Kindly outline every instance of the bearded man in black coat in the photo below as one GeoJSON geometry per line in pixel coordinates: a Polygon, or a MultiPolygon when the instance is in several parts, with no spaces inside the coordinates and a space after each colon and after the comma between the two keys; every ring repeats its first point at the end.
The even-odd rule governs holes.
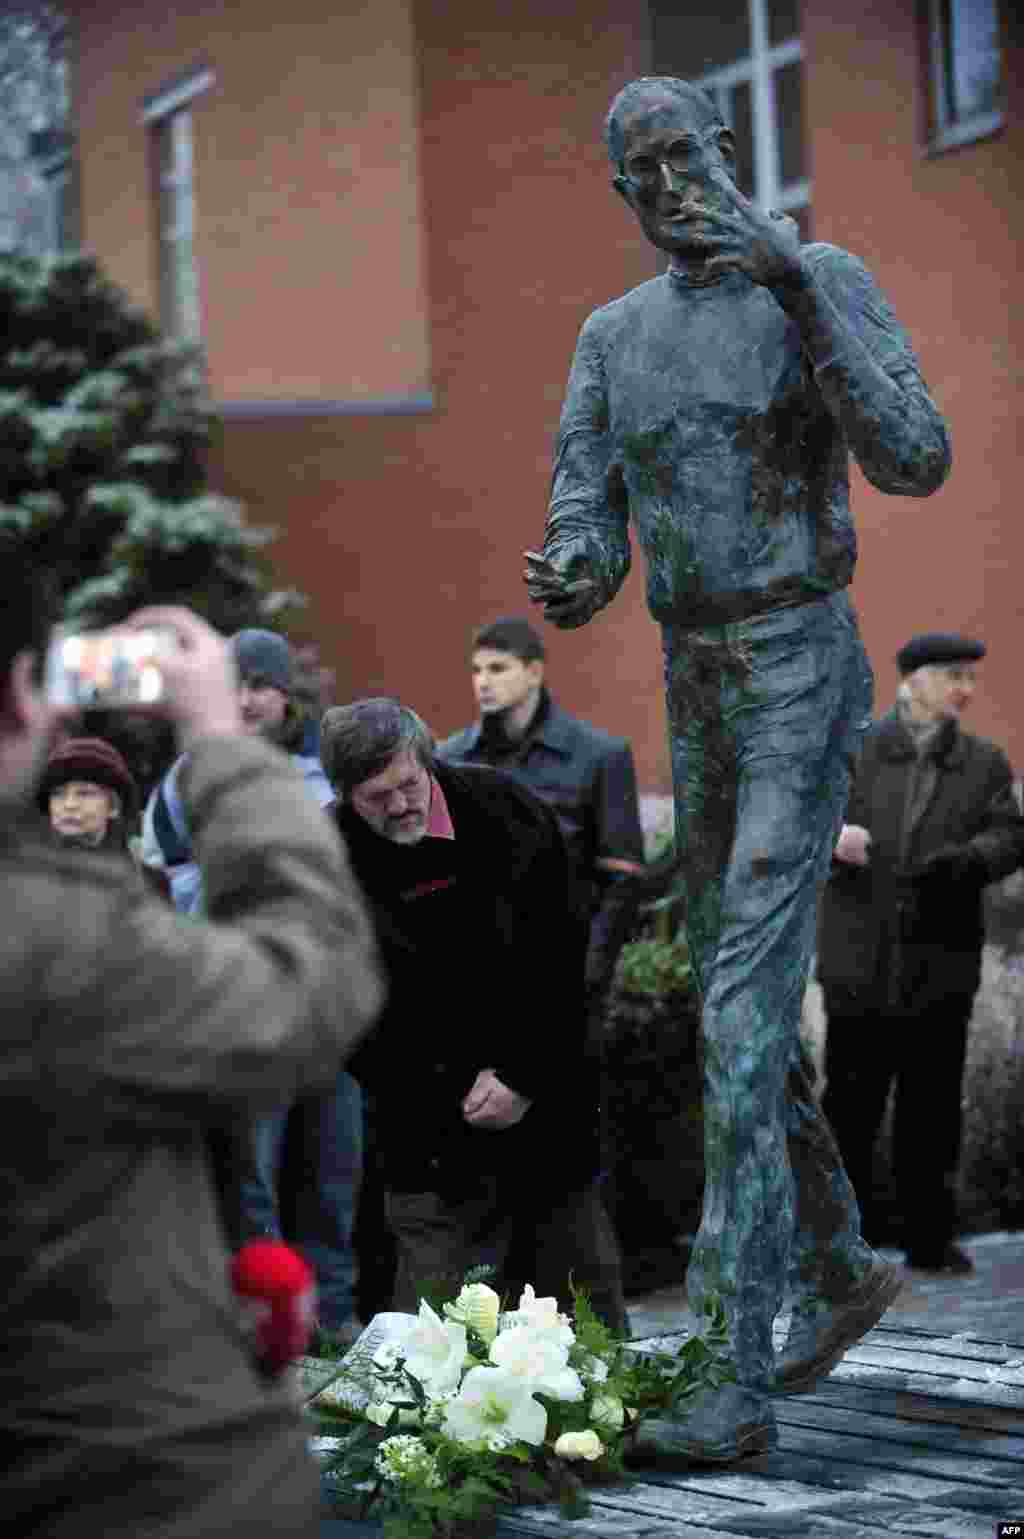
{"type": "Polygon", "coordinates": [[[502,1275],[502,1287],[515,1295],[526,1282],[568,1307],[570,1274],[608,1325],[626,1327],[617,1249],[598,1191],[598,1096],[596,1070],[586,1055],[583,968],[586,933],[573,906],[567,849],[552,811],[524,787],[492,767],[447,765],[437,761],[429,728],[398,700],[380,697],[330,709],[322,719],[322,765],[340,797],[333,811],[357,876],[370,903],[389,980],[389,997],[377,1029],[347,1065],[372,1098],[376,1159],[399,1257],[392,1308],[415,1311],[424,1285],[458,1291],[466,1270],[481,1259],[515,1257],[525,1276],[502,1275]]]}
{"type": "Polygon", "coordinates": [[[985,653],[984,643],[957,635],[931,634],[914,637],[896,657],[903,679],[895,708],[868,730],[855,773],[847,815],[822,903],[817,967],[828,1019],[823,1105],[856,1192],[867,1238],[882,1238],[872,1191],[872,1153],[893,1080],[896,1085],[892,1170],[903,1210],[901,1240],[910,1266],[929,1272],[966,1273],[974,1269],[968,1255],[953,1242],[956,1218],[954,1185],[960,1145],[961,1085],[973,998],[979,984],[984,940],[982,889],[1016,869],[1024,855],[1024,824],[1015,798],[1010,763],[998,746],[960,730],[959,719],[975,688],[975,664],[985,653]]]}

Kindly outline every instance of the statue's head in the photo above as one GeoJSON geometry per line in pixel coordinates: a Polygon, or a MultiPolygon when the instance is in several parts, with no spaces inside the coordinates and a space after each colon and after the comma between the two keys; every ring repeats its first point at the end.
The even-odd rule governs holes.
{"type": "Polygon", "coordinates": [[[722,207],[722,194],[715,185],[715,177],[723,175],[735,182],[735,143],[712,98],[699,87],[675,77],[645,77],[627,84],[613,100],[606,121],[606,142],[614,171],[613,184],[637,217],[646,237],[658,248],[671,255],[707,252],[712,232],[705,215],[722,207]]]}

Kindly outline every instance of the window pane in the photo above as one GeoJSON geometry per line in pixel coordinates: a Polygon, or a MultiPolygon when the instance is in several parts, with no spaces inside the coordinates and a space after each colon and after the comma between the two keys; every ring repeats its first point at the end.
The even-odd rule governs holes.
{"type": "Polygon", "coordinates": [[[755,195],[754,178],[754,160],[752,90],[750,83],[743,83],[732,89],[729,117],[736,143],[736,180],[740,190],[751,197],[755,195]]]}
{"type": "Polygon", "coordinates": [[[950,115],[958,121],[991,110],[998,106],[1000,77],[999,27],[996,0],[949,0],[949,65],[950,115]]]}
{"type": "Polygon", "coordinates": [[[767,11],[769,45],[777,45],[799,35],[800,28],[799,7],[798,0],[768,0],[767,11]]]}
{"type": "Polygon", "coordinates": [[[194,252],[193,160],[190,117],[186,110],[180,110],[159,121],[156,127],[159,143],[162,318],[165,331],[176,337],[197,341],[200,335],[199,287],[194,252]]]}
{"type": "Polygon", "coordinates": [[[654,71],[693,79],[733,62],[750,53],[750,40],[748,0],[696,0],[695,4],[681,0],[652,0],[651,11],[654,71]]]}
{"type": "Polygon", "coordinates": [[[774,71],[775,99],[780,181],[783,186],[803,178],[805,171],[802,84],[802,65],[799,60],[774,71]]]}

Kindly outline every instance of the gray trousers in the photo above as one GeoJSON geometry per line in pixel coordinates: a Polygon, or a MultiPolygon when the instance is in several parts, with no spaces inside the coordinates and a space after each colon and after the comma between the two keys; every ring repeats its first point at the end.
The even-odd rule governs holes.
{"type": "Polygon", "coordinates": [[[699,1314],[708,1294],[718,1294],[725,1308],[740,1383],[767,1392],[774,1382],[772,1323],[789,1286],[808,1303],[840,1297],[870,1266],[872,1253],[860,1237],[856,1199],[812,1090],[812,1074],[798,1037],[801,1009],[814,944],[816,905],[847,802],[849,765],[871,713],[871,672],[846,594],[840,594],[699,632],[665,627],[664,640],[677,838],[686,873],[686,930],[702,1004],[706,1184],[702,1220],[686,1278],[691,1306],[699,1314]]]}

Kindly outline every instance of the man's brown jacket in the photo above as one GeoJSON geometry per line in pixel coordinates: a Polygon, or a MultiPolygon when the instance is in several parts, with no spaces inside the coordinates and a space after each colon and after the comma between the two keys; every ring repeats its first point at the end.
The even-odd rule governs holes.
{"type": "Polygon", "coordinates": [[[25,832],[13,815],[0,826],[0,875],[6,901],[0,945],[2,1072],[0,1079],[0,1445],[0,1512],[11,1533],[57,1539],[91,1533],[135,1539],[317,1534],[316,1476],[305,1452],[306,1432],[288,1392],[264,1385],[254,1369],[228,1283],[226,1253],[203,1147],[208,1129],[268,1111],[300,1092],[328,1085],[376,1013],[381,994],[369,923],[336,833],[285,755],[253,739],[200,742],[192,756],[187,792],[204,876],[209,920],[189,919],[144,892],[120,860],[57,849],[25,832]]]}

